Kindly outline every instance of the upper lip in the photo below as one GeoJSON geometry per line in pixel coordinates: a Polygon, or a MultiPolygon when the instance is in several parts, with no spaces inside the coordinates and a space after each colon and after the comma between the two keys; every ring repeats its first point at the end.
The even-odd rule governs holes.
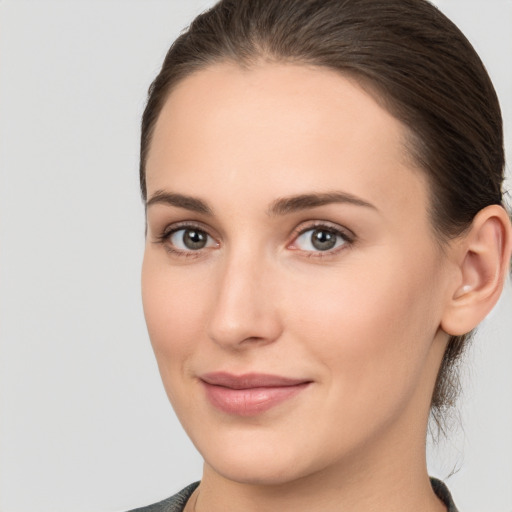
{"type": "Polygon", "coordinates": [[[248,373],[240,375],[236,375],[225,372],[211,372],[200,376],[201,380],[208,384],[225,387],[233,389],[248,389],[262,387],[287,387],[312,382],[308,379],[298,379],[269,374],[259,373],[248,373]]]}

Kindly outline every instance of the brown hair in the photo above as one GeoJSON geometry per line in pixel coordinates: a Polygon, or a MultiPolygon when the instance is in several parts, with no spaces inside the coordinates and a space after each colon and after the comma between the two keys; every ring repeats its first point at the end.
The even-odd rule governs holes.
{"type": "MultiPolygon", "coordinates": [[[[166,99],[176,84],[194,72],[221,61],[233,61],[246,68],[259,61],[292,62],[326,67],[354,77],[409,129],[408,149],[415,161],[428,177],[431,190],[430,212],[433,226],[441,243],[462,233],[467,229],[478,211],[491,204],[502,204],[502,186],[504,171],[502,120],[497,96],[484,66],[472,46],[458,28],[427,0],[222,0],[197,17],[172,45],[167,54],[160,72],[150,87],[147,104],[142,119],[140,166],[141,195],[146,199],[145,165],[155,125],[166,99]]],[[[431,413],[439,427],[445,411],[454,403],[459,391],[457,364],[471,335],[451,337],[442,362],[432,399],[431,413]]]]}

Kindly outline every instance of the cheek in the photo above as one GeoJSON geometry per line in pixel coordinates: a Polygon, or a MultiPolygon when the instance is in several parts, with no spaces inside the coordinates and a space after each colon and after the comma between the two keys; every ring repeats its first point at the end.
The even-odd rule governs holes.
{"type": "MultiPolygon", "coordinates": [[[[325,374],[337,392],[351,398],[346,402],[354,405],[378,402],[382,399],[398,400],[412,392],[426,362],[430,346],[438,326],[434,286],[429,277],[433,274],[427,270],[419,271],[417,262],[412,258],[403,259],[398,255],[381,253],[377,259],[372,256],[373,266],[362,260],[346,268],[341,267],[323,276],[319,274],[313,283],[301,287],[308,290],[307,300],[296,299],[296,303],[288,308],[293,317],[288,323],[294,331],[294,337],[306,347],[310,358],[322,362],[326,369],[325,374]]],[[[297,291],[291,292],[290,297],[302,297],[297,291]]]]}
{"type": "Polygon", "coordinates": [[[205,313],[212,298],[212,287],[200,286],[202,280],[192,275],[190,271],[171,267],[166,260],[166,256],[148,248],[145,253],[142,271],[142,296],[145,318],[150,338],[164,383],[167,389],[171,379],[178,382],[186,370],[186,362],[194,352],[199,341],[204,337],[205,313]]]}

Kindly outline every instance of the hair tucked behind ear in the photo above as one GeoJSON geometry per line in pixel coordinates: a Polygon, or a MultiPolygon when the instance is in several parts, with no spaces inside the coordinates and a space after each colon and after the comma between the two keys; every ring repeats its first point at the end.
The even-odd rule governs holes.
{"type": "MultiPolygon", "coordinates": [[[[441,244],[465,231],[479,210],[491,204],[501,204],[504,161],[502,122],[497,96],[484,66],[469,42],[454,24],[426,0],[222,0],[194,20],[188,29],[171,46],[159,74],[150,87],[148,101],[142,120],[140,174],[142,197],[146,199],[145,165],[155,124],[168,95],[179,82],[196,71],[228,59],[246,68],[261,60],[310,64],[329,68],[354,77],[409,129],[408,149],[417,165],[428,177],[431,191],[430,213],[433,227],[441,244]]],[[[453,404],[458,392],[457,364],[470,336],[465,335],[451,338],[442,363],[432,400],[432,412],[435,420],[442,419],[444,410],[453,404]]]]}

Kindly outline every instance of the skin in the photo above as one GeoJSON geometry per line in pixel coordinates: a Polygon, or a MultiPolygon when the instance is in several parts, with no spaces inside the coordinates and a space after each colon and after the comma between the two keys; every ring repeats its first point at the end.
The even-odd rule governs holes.
{"type": "Polygon", "coordinates": [[[195,498],[197,511],[426,511],[446,510],[430,488],[425,461],[426,426],[433,387],[449,335],[441,328],[456,288],[462,286],[461,254],[439,249],[428,215],[429,189],[423,174],[414,166],[405,149],[405,128],[352,80],[326,69],[295,65],[260,63],[247,70],[229,62],[203,69],[183,80],[171,93],[158,119],[147,162],[147,237],[142,276],[143,301],[147,325],[166,392],[180,420],[205,461],[203,479],[195,498]],[[218,411],[207,399],[199,376],[211,371],[226,371],[237,375],[254,372],[308,379],[312,383],[296,396],[257,416],[243,417],[218,411]],[[279,199],[296,195],[330,193],[336,190],[372,206],[341,202],[270,214],[268,209],[279,199]],[[350,234],[350,240],[338,236],[335,249],[321,252],[310,244],[315,221],[350,234]],[[182,245],[181,232],[165,237],[170,229],[183,229],[182,222],[191,223],[209,236],[204,249],[190,250],[182,245]],[[161,193],[187,195],[207,203],[210,214],[152,199],[161,193]]]}

